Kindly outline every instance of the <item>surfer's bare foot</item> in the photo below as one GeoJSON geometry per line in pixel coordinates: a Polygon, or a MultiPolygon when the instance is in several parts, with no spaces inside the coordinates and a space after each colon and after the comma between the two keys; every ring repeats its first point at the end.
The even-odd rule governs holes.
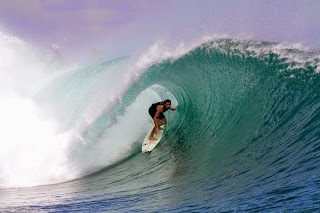
{"type": "Polygon", "coordinates": [[[153,137],[149,137],[149,140],[153,140],[154,141],[158,139],[154,137],[153,137]]]}

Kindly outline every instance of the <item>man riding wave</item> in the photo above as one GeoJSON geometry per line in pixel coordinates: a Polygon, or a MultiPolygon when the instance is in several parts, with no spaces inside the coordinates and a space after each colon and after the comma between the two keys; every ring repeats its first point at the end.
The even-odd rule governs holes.
{"type": "Polygon", "coordinates": [[[154,122],[155,125],[150,135],[149,140],[156,140],[158,139],[152,136],[156,133],[158,133],[159,129],[164,129],[159,126],[167,124],[167,121],[163,113],[167,111],[169,109],[174,111],[178,108],[177,107],[173,108],[171,108],[171,100],[167,99],[165,101],[159,102],[152,104],[150,108],[149,109],[149,113],[154,122]]]}

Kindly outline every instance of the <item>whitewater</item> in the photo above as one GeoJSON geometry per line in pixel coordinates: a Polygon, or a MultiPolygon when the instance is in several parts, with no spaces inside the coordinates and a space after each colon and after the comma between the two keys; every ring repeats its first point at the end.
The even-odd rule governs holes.
{"type": "Polygon", "coordinates": [[[213,212],[249,211],[284,212],[317,211],[320,207],[319,149],[320,101],[320,51],[307,48],[301,44],[279,43],[221,36],[205,36],[194,42],[174,44],[164,41],[156,42],[143,53],[89,64],[58,66],[20,38],[0,31],[0,129],[0,206],[3,211],[140,211],[154,212],[165,211],[171,212],[192,211],[213,212]],[[148,114],[150,104],[170,98],[173,106],[179,106],[176,112],[165,112],[168,122],[163,139],[152,153],[141,153],[142,141],[153,124],[148,114]]]}

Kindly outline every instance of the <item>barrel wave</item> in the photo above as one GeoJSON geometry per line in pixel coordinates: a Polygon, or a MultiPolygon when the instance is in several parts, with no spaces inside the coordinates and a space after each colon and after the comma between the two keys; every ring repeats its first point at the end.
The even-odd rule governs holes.
{"type": "Polygon", "coordinates": [[[52,176],[31,188],[20,188],[18,197],[15,188],[1,190],[7,195],[3,209],[12,210],[16,209],[25,210],[35,209],[47,211],[83,211],[95,209],[99,211],[160,211],[177,212],[186,211],[221,212],[244,211],[260,212],[287,211],[316,211],[320,206],[319,184],[320,116],[320,53],[297,45],[234,39],[214,39],[209,41],[204,41],[180,51],[171,49],[170,54],[156,43],[145,55],[120,58],[102,63],[72,70],[58,76],[37,91],[33,97],[40,106],[50,108],[61,124],[60,128],[68,132],[72,131],[67,140],[70,148],[65,151],[65,161],[54,165],[65,165],[65,172],[61,172],[59,178],[52,176]],[[166,113],[168,123],[162,140],[155,150],[149,154],[141,153],[141,144],[145,135],[152,126],[147,110],[152,103],[170,97],[173,106],[178,105],[178,110],[166,113]],[[50,202],[43,202],[33,196],[40,192],[44,195],[43,199],[51,197],[50,202]],[[18,205],[22,199],[29,199],[31,204],[18,205]]]}

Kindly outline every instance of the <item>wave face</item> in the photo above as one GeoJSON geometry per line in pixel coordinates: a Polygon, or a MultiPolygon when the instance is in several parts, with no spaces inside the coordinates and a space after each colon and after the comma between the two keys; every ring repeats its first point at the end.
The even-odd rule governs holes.
{"type": "MultiPolygon", "coordinates": [[[[58,148],[63,151],[62,161],[51,162],[54,167],[63,169],[57,177],[48,172],[45,181],[32,180],[35,185],[47,184],[81,178],[67,183],[21,189],[16,197],[13,189],[7,189],[6,209],[35,210],[68,210],[131,211],[135,210],[160,211],[294,211],[320,209],[319,192],[320,108],[320,54],[295,45],[232,39],[216,39],[182,49],[152,47],[148,53],[139,57],[126,57],[63,73],[37,91],[33,98],[38,105],[50,110],[59,124],[60,132],[68,133],[64,140],[69,146],[58,148]],[[166,113],[168,123],[163,140],[151,154],[141,154],[141,141],[153,124],[146,110],[152,103],[167,98],[173,99],[173,106],[178,105],[178,111],[166,113]],[[31,196],[40,190],[45,198],[56,196],[49,202],[42,203],[31,196]],[[29,199],[31,204],[21,207],[19,199],[29,199]]],[[[24,182],[15,186],[13,181],[3,182],[3,188],[29,186],[24,182]]],[[[61,140],[57,139],[52,143],[56,149],[61,140]]],[[[2,181],[11,176],[2,174],[2,181]]],[[[35,170],[44,166],[31,167],[35,170]]]]}

